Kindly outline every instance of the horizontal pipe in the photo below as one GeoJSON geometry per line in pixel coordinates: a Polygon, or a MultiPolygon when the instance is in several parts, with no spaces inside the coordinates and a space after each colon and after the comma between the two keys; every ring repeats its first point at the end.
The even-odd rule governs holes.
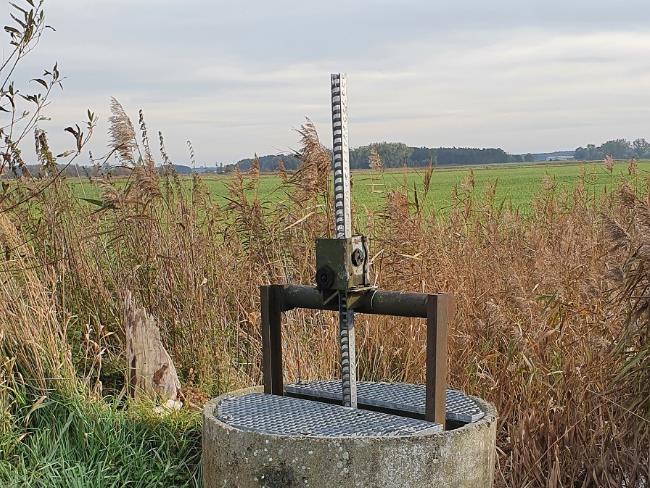
{"type": "MultiPolygon", "coordinates": [[[[375,314],[408,317],[427,318],[427,300],[429,295],[420,293],[411,293],[377,290],[369,290],[364,292],[353,305],[353,310],[357,313],[375,314]]],[[[327,310],[338,310],[338,300],[334,299],[325,304],[319,290],[313,287],[302,285],[283,285],[282,290],[282,309],[286,311],[296,308],[327,310]]]]}

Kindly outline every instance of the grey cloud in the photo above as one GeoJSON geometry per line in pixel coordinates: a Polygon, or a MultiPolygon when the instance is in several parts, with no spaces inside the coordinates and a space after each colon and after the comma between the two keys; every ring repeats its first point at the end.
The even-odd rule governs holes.
{"type": "Polygon", "coordinates": [[[83,5],[71,0],[50,1],[49,20],[58,28],[26,63],[24,77],[58,59],[67,78],[65,92],[58,94],[50,110],[54,122],[47,124],[55,143],[68,144],[60,127],[82,117],[89,106],[103,118],[95,143],[98,151],[106,145],[105,126],[109,96],[116,95],[133,115],[142,107],[153,130],[163,129],[171,155],[178,161],[186,160],[185,139],[192,138],[200,162],[226,161],[294,146],[296,138],[293,129],[308,115],[320,126],[322,139],[328,141],[329,108],[328,76],[331,71],[347,71],[350,79],[351,139],[353,146],[377,140],[400,140],[417,145],[499,145],[512,152],[569,148],[605,137],[642,135],[650,101],[648,90],[650,39],[646,26],[650,16],[650,2],[638,0],[620,1],[500,1],[464,0],[452,2],[394,1],[364,1],[300,2],[287,0],[236,2],[149,0],[94,0],[83,5]]]}

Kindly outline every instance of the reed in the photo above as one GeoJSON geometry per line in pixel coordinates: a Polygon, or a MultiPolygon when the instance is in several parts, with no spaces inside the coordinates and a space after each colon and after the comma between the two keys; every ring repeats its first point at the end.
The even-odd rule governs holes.
{"type": "MultiPolygon", "coordinates": [[[[421,184],[383,193],[381,182],[373,183],[385,202],[380,210],[368,212],[362,232],[370,236],[374,277],[383,288],[454,294],[457,312],[450,329],[449,384],[492,401],[499,411],[497,486],[646,486],[649,480],[649,409],[647,285],[650,226],[647,192],[627,188],[618,196],[607,190],[595,196],[583,178],[572,193],[561,193],[550,179],[535,200],[532,213],[525,216],[495,199],[497,182],[480,190],[471,176],[453,191],[452,206],[444,216],[422,210],[437,172],[430,166],[421,184]]],[[[259,285],[282,281],[311,283],[314,272],[314,238],[333,234],[329,200],[329,159],[310,121],[299,131],[301,168],[294,175],[280,168],[280,183],[271,202],[261,194],[259,167],[231,176],[225,205],[215,202],[198,175],[185,180],[171,172],[161,136],[163,172],[156,170],[140,113],[141,141],[120,104],[114,101],[111,130],[114,153],[132,172],[124,184],[107,176],[89,181],[102,194],[101,201],[89,203],[74,197],[65,181],[60,179],[16,208],[8,198],[0,211],[0,241],[5,257],[0,263],[0,307],[5,319],[0,339],[5,384],[19,380],[44,388],[53,388],[52,378],[66,378],[98,397],[122,394],[125,364],[120,295],[127,289],[161,324],[163,338],[178,368],[190,406],[226,390],[260,383],[259,285]]],[[[417,320],[359,316],[358,322],[359,374],[362,379],[422,382],[424,375],[424,324],[417,320]]],[[[283,330],[288,380],[337,376],[336,316],[327,312],[292,311],[283,330]]],[[[28,191],[29,179],[16,182],[28,191]]]]}

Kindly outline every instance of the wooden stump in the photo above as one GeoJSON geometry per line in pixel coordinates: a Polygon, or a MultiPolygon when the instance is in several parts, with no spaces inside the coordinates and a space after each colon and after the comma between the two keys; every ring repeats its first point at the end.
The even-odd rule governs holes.
{"type": "Polygon", "coordinates": [[[181,387],[175,367],[170,356],[162,344],[159,328],[154,318],[143,308],[136,306],[131,293],[127,290],[124,301],[124,320],[126,339],[127,369],[127,382],[129,394],[136,398],[142,395],[159,399],[165,405],[172,408],[178,408],[182,405],[180,401],[181,387]]]}

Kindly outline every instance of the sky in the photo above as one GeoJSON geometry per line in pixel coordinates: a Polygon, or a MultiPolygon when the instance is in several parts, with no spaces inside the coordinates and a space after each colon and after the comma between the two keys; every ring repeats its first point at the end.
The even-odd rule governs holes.
{"type": "MultiPolygon", "coordinates": [[[[89,107],[100,119],[90,147],[97,156],[106,151],[110,96],[118,99],[135,121],[142,108],[151,134],[163,131],[169,155],[178,164],[188,163],[187,140],[191,140],[199,166],[233,162],[254,155],[282,153],[297,149],[297,129],[308,116],[317,126],[322,142],[331,146],[329,75],[334,72],[347,72],[351,147],[382,141],[402,142],[415,146],[500,147],[511,153],[565,150],[614,138],[650,137],[650,0],[495,0],[415,1],[405,0],[303,1],[131,0],[45,0],[47,21],[57,29],[47,33],[37,50],[29,55],[18,74],[19,79],[33,78],[57,61],[66,80],[46,111],[52,120],[43,124],[57,153],[74,146],[70,137],[62,128],[83,120],[89,107]]],[[[10,8],[5,0],[0,7],[0,19],[7,24],[10,8]]]]}

